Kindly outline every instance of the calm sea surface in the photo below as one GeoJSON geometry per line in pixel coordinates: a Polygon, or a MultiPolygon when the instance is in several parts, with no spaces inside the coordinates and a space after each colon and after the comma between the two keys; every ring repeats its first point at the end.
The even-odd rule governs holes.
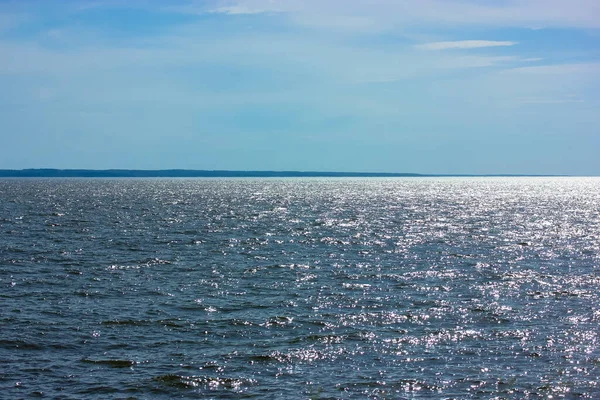
{"type": "Polygon", "coordinates": [[[13,399],[35,397],[75,399],[136,398],[298,398],[483,399],[600,398],[600,178],[405,178],[397,179],[109,179],[0,179],[0,398],[13,399]]]}

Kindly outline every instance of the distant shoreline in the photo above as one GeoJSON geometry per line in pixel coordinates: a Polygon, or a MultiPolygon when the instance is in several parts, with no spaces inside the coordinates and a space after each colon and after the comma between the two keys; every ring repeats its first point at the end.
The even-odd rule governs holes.
{"type": "Polygon", "coordinates": [[[87,178],[176,178],[214,177],[218,178],[237,177],[349,177],[476,177],[557,177],[566,175],[541,175],[519,174],[430,174],[406,173],[360,172],[329,172],[307,171],[254,171],[232,170],[193,170],[181,169],[147,170],[113,169],[104,170],[82,169],[24,169],[18,170],[0,169],[0,177],[26,177],[87,178]]]}

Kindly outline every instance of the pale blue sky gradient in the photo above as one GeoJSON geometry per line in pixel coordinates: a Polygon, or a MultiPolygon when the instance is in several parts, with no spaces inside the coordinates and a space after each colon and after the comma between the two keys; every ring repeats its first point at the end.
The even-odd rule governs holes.
{"type": "Polygon", "coordinates": [[[503,173],[600,175],[600,0],[319,0],[161,1],[21,0],[0,2],[0,168],[80,168],[285,170],[499,174],[503,173]]]}

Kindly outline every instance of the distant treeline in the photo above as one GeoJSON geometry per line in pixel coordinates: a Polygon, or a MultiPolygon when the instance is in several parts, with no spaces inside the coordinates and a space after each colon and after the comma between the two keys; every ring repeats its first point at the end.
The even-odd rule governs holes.
{"type": "Polygon", "coordinates": [[[84,177],[93,178],[140,177],[144,178],[159,177],[417,177],[426,175],[411,173],[374,173],[340,172],[284,171],[240,171],[218,170],[190,170],[180,169],[158,170],[136,170],[120,169],[100,170],[78,169],[38,169],[6,170],[0,170],[0,177],[84,177]]]}

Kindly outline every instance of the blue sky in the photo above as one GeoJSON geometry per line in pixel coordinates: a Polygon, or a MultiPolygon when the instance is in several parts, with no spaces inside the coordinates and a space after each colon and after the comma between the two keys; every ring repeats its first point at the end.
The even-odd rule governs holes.
{"type": "Polygon", "coordinates": [[[600,0],[218,0],[184,1],[3,0],[0,9],[0,168],[81,168],[287,170],[448,173],[600,174],[600,0]]]}

